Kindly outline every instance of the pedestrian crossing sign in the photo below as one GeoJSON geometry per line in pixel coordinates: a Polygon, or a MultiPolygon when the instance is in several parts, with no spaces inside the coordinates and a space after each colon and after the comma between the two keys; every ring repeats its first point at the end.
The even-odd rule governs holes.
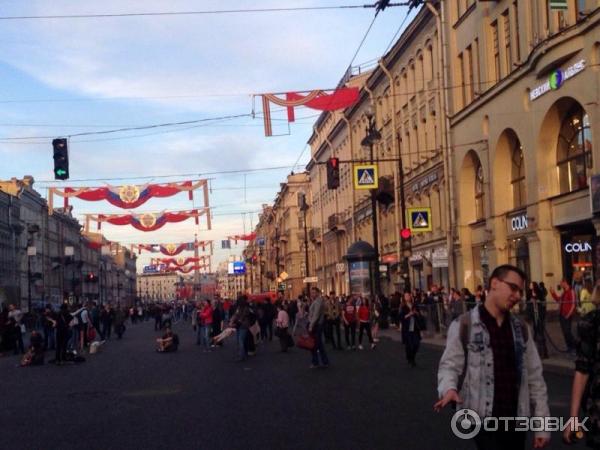
{"type": "Polygon", "coordinates": [[[373,164],[364,164],[362,165],[354,165],[354,183],[355,189],[378,189],[378,174],[377,165],[373,164]]]}
{"type": "Polygon", "coordinates": [[[432,231],[431,208],[423,207],[419,207],[415,208],[407,208],[407,216],[408,226],[412,232],[423,232],[432,231]]]}

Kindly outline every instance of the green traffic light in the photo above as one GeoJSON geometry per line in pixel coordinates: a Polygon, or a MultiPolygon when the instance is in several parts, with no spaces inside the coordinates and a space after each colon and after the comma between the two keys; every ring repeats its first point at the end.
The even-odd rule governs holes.
{"type": "Polygon", "coordinates": [[[65,175],[66,175],[67,172],[63,169],[57,169],[56,171],[56,175],[60,176],[65,175]]]}

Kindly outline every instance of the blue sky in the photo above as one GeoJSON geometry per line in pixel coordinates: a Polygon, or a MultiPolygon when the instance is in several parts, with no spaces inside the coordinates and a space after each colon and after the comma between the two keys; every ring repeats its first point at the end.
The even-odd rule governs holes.
{"type": "MultiPolygon", "coordinates": [[[[251,113],[253,93],[291,91],[334,87],[345,71],[373,17],[374,9],[344,10],[239,14],[52,20],[0,20],[0,179],[34,175],[37,189],[45,195],[45,187],[179,181],[195,177],[159,178],[171,174],[192,174],[292,165],[298,161],[305,165],[311,152],[305,147],[318,112],[302,108],[296,110],[297,124],[290,124],[290,135],[265,138],[261,117],[221,121],[194,127],[186,126],[104,135],[73,137],[70,142],[70,181],[62,183],[52,181],[52,138],[87,132],[251,113]],[[38,136],[42,138],[17,140],[13,138],[38,136]],[[144,180],[131,178],[145,176],[157,177],[144,180]],[[82,179],[98,179],[103,181],[76,181],[82,179]]],[[[228,235],[249,232],[263,203],[271,203],[290,169],[268,171],[200,176],[211,178],[213,216],[213,230],[206,230],[206,221],[198,229],[192,220],[179,224],[168,224],[157,232],[144,233],[128,227],[102,226],[106,237],[126,244],[136,242],[182,242],[192,240],[195,232],[202,239],[215,239],[214,265],[231,254],[241,253],[241,243],[230,251],[220,250],[220,241],[228,235]]],[[[62,15],[344,5],[363,4],[354,0],[292,1],[85,1],[47,0],[43,1],[3,1],[0,16],[62,15]]],[[[380,13],[354,65],[380,57],[405,17],[407,7],[395,7],[380,13]]],[[[184,194],[167,199],[152,199],[136,211],[188,210],[194,206],[184,194]]],[[[104,212],[125,213],[105,203],[73,201],[75,215],[104,212]]],[[[288,128],[285,121],[276,121],[273,132],[287,134],[288,128]]],[[[142,255],[137,266],[147,265],[150,255],[142,255]]],[[[272,117],[283,120],[281,112],[272,117]]],[[[256,112],[262,109],[257,98],[256,112]]]]}

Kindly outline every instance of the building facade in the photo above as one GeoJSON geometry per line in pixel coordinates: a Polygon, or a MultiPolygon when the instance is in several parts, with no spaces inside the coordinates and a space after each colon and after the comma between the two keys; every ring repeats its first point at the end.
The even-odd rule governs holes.
{"type": "Polygon", "coordinates": [[[500,263],[512,263],[522,268],[533,279],[553,286],[564,277],[576,284],[600,277],[600,218],[592,213],[590,197],[590,177],[600,173],[600,143],[596,144],[600,132],[598,96],[599,74],[600,13],[597,1],[568,1],[568,9],[563,11],[552,10],[548,1],[532,2],[521,0],[490,2],[460,1],[451,3],[446,13],[448,38],[450,117],[453,140],[453,169],[456,176],[453,188],[457,195],[458,229],[455,255],[461,277],[458,282],[470,288],[484,283],[491,268],[500,263]]]}
{"type": "Polygon", "coordinates": [[[148,274],[138,274],[136,281],[137,287],[137,295],[142,302],[168,302],[176,299],[177,289],[177,285],[179,281],[179,276],[172,273],[150,273],[148,274]]]}

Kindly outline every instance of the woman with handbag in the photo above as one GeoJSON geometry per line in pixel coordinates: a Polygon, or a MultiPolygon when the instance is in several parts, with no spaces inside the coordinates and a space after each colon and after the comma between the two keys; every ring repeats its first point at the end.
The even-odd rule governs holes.
{"type": "Polygon", "coordinates": [[[421,332],[424,328],[425,321],[417,307],[413,302],[412,294],[405,292],[404,297],[403,305],[400,312],[400,319],[402,327],[402,339],[405,346],[407,361],[411,367],[416,367],[416,356],[421,340],[421,332]]]}

